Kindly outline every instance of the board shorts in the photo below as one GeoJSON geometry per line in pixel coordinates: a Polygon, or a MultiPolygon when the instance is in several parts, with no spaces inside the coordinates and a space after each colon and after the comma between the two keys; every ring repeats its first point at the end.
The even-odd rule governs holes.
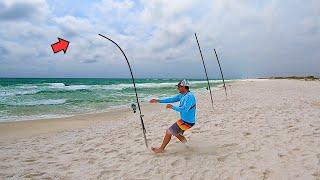
{"type": "Polygon", "coordinates": [[[185,131],[191,128],[195,123],[188,123],[183,121],[183,120],[180,119],[176,122],[168,129],[171,134],[175,136],[178,134],[183,135],[184,131],[185,131]]]}

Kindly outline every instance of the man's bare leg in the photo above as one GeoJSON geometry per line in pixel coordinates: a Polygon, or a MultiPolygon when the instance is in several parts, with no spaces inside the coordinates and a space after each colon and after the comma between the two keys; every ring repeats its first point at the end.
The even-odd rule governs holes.
{"type": "Polygon", "coordinates": [[[158,148],[152,147],[151,149],[156,153],[162,153],[167,145],[170,141],[171,140],[171,136],[172,136],[170,132],[167,130],[163,140],[162,145],[158,148]]]}
{"type": "Polygon", "coordinates": [[[186,143],[187,142],[186,138],[182,135],[181,134],[177,134],[176,136],[182,143],[186,143]]]}
{"type": "Polygon", "coordinates": [[[176,137],[188,148],[190,148],[189,144],[187,143],[187,139],[182,135],[181,134],[177,134],[176,137]]]}

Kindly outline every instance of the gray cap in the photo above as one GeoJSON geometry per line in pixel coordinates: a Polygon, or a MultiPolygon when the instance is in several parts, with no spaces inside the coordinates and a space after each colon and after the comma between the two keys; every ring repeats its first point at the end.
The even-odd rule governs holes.
{"type": "Polygon", "coordinates": [[[184,79],[180,81],[176,86],[190,86],[189,82],[185,79],[184,79]]]}

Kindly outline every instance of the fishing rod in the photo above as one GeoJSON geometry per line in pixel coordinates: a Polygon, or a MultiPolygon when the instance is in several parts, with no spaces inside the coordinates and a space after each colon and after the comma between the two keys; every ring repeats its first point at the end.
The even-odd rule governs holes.
{"type": "MultiPolygon", "coordinates": [[[[118,44],[111,39],[101,34],[98,35],[110,41],[116,45],[120,50],[124,56],[128,65],[131,75],[133,86],[134,84],[134,88],[136,99],[136,101],[137,103],[140,116],[141,123],[144,137],[145,142],[147,149],[148,147],[148,145],[146,135],[146,131],[145,126],[143,121],[143,117],[140,106],[139,101],[138,94],[137,96],[137,91],[134,78],[130,64],[124,52],[118,44]]],[[[132,107],[134,110],[134,114],[135,112],[135,107],[133,103],[132,107]]]]}
{"type": "Polygon", "coordinates": [[[214,48],[215,56],[216,54],[216,59],[217,59],[221,74],[221,75],[223,82],[226,96],[227,98],[227,92],[225,83],[223,74],[221,66],[219,60],[216,50],[214,48]]]}
{"type": "Polygon", "coordinates": [[[212,108],[214,108],[213,103],[213,99],[210,85],[208,76],[204,60],[203,61],[203,57],[199,42],[197,37],[196,33],[194,34],[196,39],[200,54],[204,69],[206,77],[209,90],[211,99],[212,108]]]}

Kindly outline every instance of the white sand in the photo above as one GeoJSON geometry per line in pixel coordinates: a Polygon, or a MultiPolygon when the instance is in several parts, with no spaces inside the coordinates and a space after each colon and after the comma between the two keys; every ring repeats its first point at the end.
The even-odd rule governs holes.
{"type": "MultiPolygon", "coordinates": [[[[207,92],[197,94],[197,124],[190,130],[185,133],[191,145],[192,149],[187,149],[173,137],[164,154],[155,154],[145,148],[139,117],[129,112],[124,112],[113,114],[108,113],[87,115],[73,118],[76,129],[65,129],[61,132],[44,133],[44,125],[36,125],[36,129],[19,133],[23,127],[6,124],[1,124],[1,128],[11,128],[9,132],[2,131],[0,143],[0,179],[21,179],[25,178],[40,179],[320,179],[320,81],[282,80],[265,80],[261,81],[248,80],[231,84],[232,91],[228,91],[229,95],[227,101],[222,89],[214,92],[214,110],[212,110],[209,96],[207,92]],[[85,119],[95,122],[85,126],[78,126],[76,122],[85,119]],[[16,132],[20,136],[13,136],[11,132],[16,132]]],[[[150,145],[157,146],[161,143],[166,128],[178,119],[178,114],[173,111],[166,110],[164,105],[149,105],[143,107],[144,118],[150,145]]],[[[23,126],[32,126],[33,121],[23,126]]],[[[66,126],[60,119],[61,127],[66,126]]]]}

